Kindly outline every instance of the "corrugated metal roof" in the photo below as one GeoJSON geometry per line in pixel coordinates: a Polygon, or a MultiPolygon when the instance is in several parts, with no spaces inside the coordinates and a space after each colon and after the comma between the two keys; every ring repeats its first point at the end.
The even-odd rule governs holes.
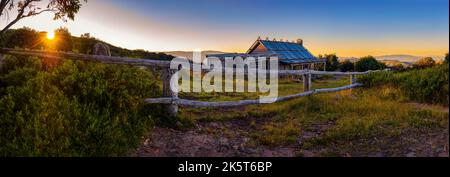
{"type": "Polygon", "coordinates": [[[289,63],[294,63],[315,62],[319,62],[319,60],[315,57],[302,45],[296,43],[290,42],[272,41],[264,40],[260,40],[261,44],[265,46],[269,51],[270,52],[275,54],[279,57],[280,61],[281,62],[291,64],[289,63]]]}
{"type": "Polygon", "coordinates": [[[293,42],[272,41],[268,40],[257,40],[252,47],[246,54],[232,53],[225,54],[207,55],[209,57],[217,57],[221,58],[228,57],[238,57],[236,56],[245,57],[256,57],[260,56],[263,57],[278,56],[279,61],[282,63],[289,64],[307,63],[324,62],[318,59],[314,56],[301,44],[293,42]],[[266,47],[268,51],[265,53],[251,53],[258,45],[262,45],[266,47]]]}

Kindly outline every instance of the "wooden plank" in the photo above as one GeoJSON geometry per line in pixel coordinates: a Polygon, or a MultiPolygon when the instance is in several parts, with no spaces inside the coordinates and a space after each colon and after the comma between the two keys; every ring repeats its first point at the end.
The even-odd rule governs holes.
{"type": "Polygon", "coordinates": [[[354,74],[350,75],[350,84],[356,84],[357,78],[356,80],[356,76],[357,75],[354,74]]]}
{"type": "Polygon", "coordinates": [[[338,72],[322,71],[310,71],[310,74],[319,75],[363,75],[368,74],[372,72],[377,72],[375,71],[358,72],[338,72]]]}
{"type": "Polygon", "coordinates": [[[90,55],[70,53],[57,52],[39,51],[34,50],[12,49],[0,49],[0,53],[5,54],[17,55],[32,56],[43,57],[41,58],[64,59],[81,60],[86,61],[94,61],[111,64],[115,64],[136,65],[140,66],[161,67],[170,67],[170,61],[159,60],[143,59],[136,58],[116,57],[106,56],[94,55],[90,55]]]}
{"type": "MultiPolygon", "coordinates": [[[[243,100],[239,101],[217,102],[213,102],[197,101],[167,97],[164,98],[151,98],[145,99],[145,102],[151,104],[155,104],[159,103],[164,104],[173,104],[186,106],[193,107],[207,107],[211,108],[220,107],[235,107],[253,105],[264,104],[268,103],[262,103],[258,100],[243,100]]],[[[281,97],[277,98],[276,102],[281,102],[286,101],[297,98],[311,95],[319,93],[335,92],[354,88],[362,86],[362,84],[355,84],[342,87],[334,88],[318,89],[297,94],[281,97]]]]}
{"type": "Polygon", "coordinates": [[[336,92],[344,90],[346,90],[362,86],[364,84],[357,83],[355,84],[354,84],[346,86],[335,88],[331,88],[317,89],[313,91],[316,93],[323,93],[332,92],[336,92]]]}
{"type": "Polygon", "coordinates": [[[3,56],[1,52],[0,54],[0,69],[1,69],[3,62],[3,56]]]}
{"type": "MultiPolygon", "coordinates": [[[[172,76],[175,72],[175,70],[171,70],[170,68],[163,68],[161,74],[161,79],[163,83],[163,97],[167,97],[173,99],[178,99],[178,94],[177,92],[173,92],[170,86],[170,81],[172,76]]],[[[164,103],[164,108],[168,115],[168,116],[172,117],[176,117],[178,112],[178,105],[171,103],[164,103]]]]}
{"type": "MultiPolygon", "coordinates": [[[[0,52],[2,54],[21,55],[30,56],[34,56],[46,58],[61,59],[67,59],[89,61],[96,61],[111,64],[138,65],[136,66],[162,67],[170,67],[170,61],[161,60],[143,59],[136,58],[116,57],[105,56],[93,55],[77,54],[73,53],[53,52],[32,50],[16,49],[8,49],[2,48],[0,52]]],[[[317,75],[359,75],[366,74],[376,71],[358,72],[329,72],[323,71],[301,70],[281,70],[277,71],[269,71],[272,72],[277,72],[279,76],[292,75],[302,75],[307,73],[317,75]]],[[[204,72],[208,72],[208,70],[203,70],[204,72]]],[[[248,74],[245,71],[244,74],[248,74]]],[[[254,74],[253,70],[249,70],[253,72],[254,74]]]]}
{"type": "Polygon", "coordinates": [[[306,92],[310,91],[311,89],[311,74],[307,73],[308,74],[303,74],[303,91],[306,92]]]}

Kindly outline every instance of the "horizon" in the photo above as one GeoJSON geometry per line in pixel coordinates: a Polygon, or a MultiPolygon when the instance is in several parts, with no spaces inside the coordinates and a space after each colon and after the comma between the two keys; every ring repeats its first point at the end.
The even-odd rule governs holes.
{"type": "MultiPolygon", "coordinates": [[[[16,24],[14,28],[28,27],[41,31],[51,31],[60,27],[67,27],[75,37],[85,33],[116,46],[129,49],[142,49],[155,52],[189,51],[198,50],[208,50],[228,52],[245,52],[259,36],[287,40],[304,39],[304,44],[314,55],[334,53],[339,56],[350,57],[397,55],[430,56],[442,56],[448,52],[449,45],[448,0],[434,0],[430,1],[420,0],[408,1],[404,0],[388,1],[381,3],[377,1],[348,1],[344,3],[322,0],[318,2],[296,1],[286,0],[281,2],[268,0],[260,1],[256,4],[251,1],[217,1],[194,0],[184,1],[175,6],[170,1],[161,1],[157,0],[137,3],[132,3],[115,0],[108,1],[102,0],[91,0],[81,8],[74,21],[63,22],[59,21],[53,21],[49,13],[23,20],[16,24]]],[[[0,19],[0,26],[4,26],[8,19],[0,19]]]]}

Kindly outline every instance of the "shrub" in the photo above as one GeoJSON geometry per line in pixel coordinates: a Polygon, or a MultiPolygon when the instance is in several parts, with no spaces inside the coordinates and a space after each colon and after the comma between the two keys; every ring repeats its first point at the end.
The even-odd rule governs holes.
{"type": "Polygon", "coordinates": [[[342,72],[354,71],[354,63],[348,60],[347,60],[343,62],[341,62],[339,67],[342,72]]]}
{"type": "Polygon", "coordinates": [[[396,64],[392,66],[391,67],[392,70],[397,71],[401,71],[405,70],[405,68],[403,64],[399,63],[397,64],[396,64]]]}
{"type": "Polygon", "coordinates": [[[134,67],[93,63],[67,61],[58,66],[44,70],[36,58],[27,58],[19,60],[15,57],[7,56],[1,68],[0,85],[0,156],[100,156],[119,155],[125,153],[128,149],[137,145],[142,135],[153,125],[159,121],[158,117],[160,114],[158,106],[150,106],[143,103],[143,98],[159,96],[159,87],[156,83],[153,75],[149,71],[134,67]]]}
{"type": "MultiPolygon", "coordinates": [[[[339,66],[338,57],[334,54],[325,54],[327,55],[323,56],[324,59],[326,59],[326,71],[335,71],[337,70],[339,66]]],[[[322,58],[322,57],[319,57],[321,58],[322,58]]]]}
{"type": "Polygon", "coordinates": [[[386,68],[386,65],[383,63],[378,62],[373,56],[368,56],[362,58],[355,63],[355,70],[359,72],[362,72],[370,70],[380,70],[386,68]]]}
{"type": "Polygon", "coordinates": [[[417,61],[413,66],[415,68],[419,69],[423,69],[435,66],[436,64],[437,63],[433,60],[434,59],[430,57],[426,57],[424,58],[423,58],[417,61]]]}
{"type": "Polygon", "coordinates": [[[449,54],[447,52],[445,56],[444,62],[448,64],[449,62],[449,54]]]}
{"type": "Polygon", "coordinates": [[[410,100],[419,102],[436,104],[449,105],[449,90],[448,86],[449,82],[449,65],[440,65],[434,67],[421,70],[413,70],[405,72],[394,73],[390,72],[380,72],[372,73],[368,75],[361,77],[360,80],[365,86],[372,87],[387,85],[399,88],[404,96],[410,100]]]}

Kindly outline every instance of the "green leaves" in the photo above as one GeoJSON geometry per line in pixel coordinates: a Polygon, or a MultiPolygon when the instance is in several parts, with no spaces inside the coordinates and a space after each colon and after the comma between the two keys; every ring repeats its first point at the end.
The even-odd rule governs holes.
{"type": "Polygon", "coordinates": [[[386,68],[386,65],[383,63],[378,62],[373,56],[368,56],[362,58],[355,63],[355,70],[359,72],[364,72],[370,70],[380,70],[386,68]]]}
{"type": "Polygon", "coordinates": [[[441,65],[435,67],[419,70],[413,70],[405,72],[396,73],[388,72],[382,72],[372,73],[366,76],[362,76],[360,80],[365,86],[372,87],[385,85],[394,87],[399,89],[403,95],[407,97],[409,100],[421,102],[426,103],[430,103],[437,104],[448,105],[449,95],[448,97],[449,91],[448,87],[449,81],[449,74],[448,76],[449,69],[449,65],[441,65]]]}
{"type": "Polygon", "coordinates": [[[153,74],[144,69],[126,66],[67,61],[56,67],[43,69],[36,58],[19,58],[7,56],[0,72],[0,156],[100,156],[119,155],[124,153],[130,148],[137,145],[143,133],[157,121],[158,109],[144,104],[142,100],[146,98],[159,96],[160,91],[153,74]]]}

